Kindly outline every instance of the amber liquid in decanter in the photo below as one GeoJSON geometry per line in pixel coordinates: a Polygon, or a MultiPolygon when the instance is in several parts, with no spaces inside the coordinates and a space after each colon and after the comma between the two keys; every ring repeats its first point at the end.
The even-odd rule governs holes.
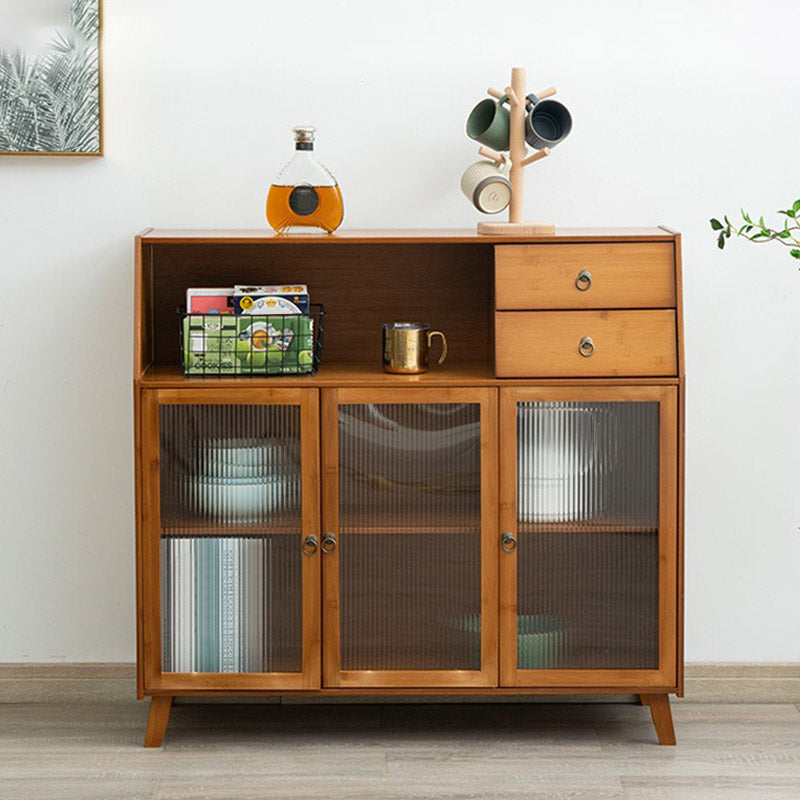
{"type": "MultiPolygon", "coordinates": [[[[267,220],[272,228],[280,232],[292,232],[289,230],[296,227],[309,228],[319,228],[327,232],[333,232],[341,224],[343,217],[343,199],[338,185],[330,186],[309,186],[319,200],[315,209],[304,213],[299,213],[292,208],[292,194],[297,187],[272,184],[268,193],[266,210],[267,220]]],[[[301,212],[305,210],[301,205],[301,212]]]]}

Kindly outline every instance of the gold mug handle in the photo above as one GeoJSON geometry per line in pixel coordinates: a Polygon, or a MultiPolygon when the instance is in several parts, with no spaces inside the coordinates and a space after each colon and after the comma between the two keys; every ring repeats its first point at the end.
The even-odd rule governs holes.
{"type": "Polygon", "coordinates": [[[448,353],[448,349],[445,335],[441,332],[436,330],[428,332],[427,336],[429,349],[430,348],[433,337],[437,336],[441,337],[442,353],[437,363],[440,365],[445,361],[448,353]]]}

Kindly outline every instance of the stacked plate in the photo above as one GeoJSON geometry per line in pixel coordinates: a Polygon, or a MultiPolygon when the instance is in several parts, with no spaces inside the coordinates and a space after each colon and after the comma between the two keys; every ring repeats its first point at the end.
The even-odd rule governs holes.
{"type": "Polygon", "coordinates": [[[520,408],[518,446],[518,514],[521,522],[563,522],[589,519],[601,510],[603,500],[598,483],[602,469],[600,454],[600,412],[596,409],[557,403],[526,403],[520,408]]]}
{"type": "Polygon", "coordinates": [[[255,443],[251,440],[220,439],[205,442],[199,453],[199,469],[197,475],[191,478],[199,512],[219,522],[241,523],[262,521],[269,515],[286,509],[299,491],[299,481],[295,480],[296,470],[285,447],[273,442],[255,443]]]}

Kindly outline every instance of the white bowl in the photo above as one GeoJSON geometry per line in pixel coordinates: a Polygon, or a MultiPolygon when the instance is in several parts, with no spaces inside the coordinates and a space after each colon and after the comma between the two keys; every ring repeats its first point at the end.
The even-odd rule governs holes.
{"type": "Polygon", "coordinates": [[[198,511],[205,516],[209,516],[220,522],[231,522],[238,523],[263,521],[267,515],[285,510],[289,503],[290,480],[283,475],[269,479],[256,480],[250,479],[219,479],[200,477],[190,480],[196,497],[196,506],[198,511]]]}
{"type": "Polygon", "coordinates": [[[276,475],[285,474],[290,463],[286,447],[267,441],[260,445],[242,444],[240,440],[213,440],[200,447],[200,473],[203,477],[224,479],[235,478],[271,478],[276,475]]]}

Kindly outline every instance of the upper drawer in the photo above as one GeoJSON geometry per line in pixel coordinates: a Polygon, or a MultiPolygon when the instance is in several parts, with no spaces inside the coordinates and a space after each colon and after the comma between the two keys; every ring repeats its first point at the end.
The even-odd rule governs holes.
{"type": "Polygon", "coordinates": [[[674,250],[672,242],[650,242],[643,243],[502,245],[495,247],[495,274],[496,308],[500,310],[618,308],[670,308],[676,305],[674,250]]]}

